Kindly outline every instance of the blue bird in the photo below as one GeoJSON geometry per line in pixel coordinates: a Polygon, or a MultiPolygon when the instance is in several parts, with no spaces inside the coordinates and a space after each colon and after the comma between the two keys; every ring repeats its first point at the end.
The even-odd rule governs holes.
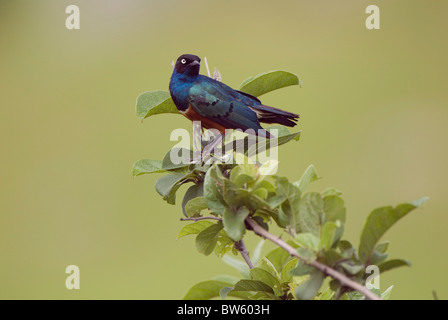
{"type": "Polygon", "coordinates": [[[171,78],[169,86],[169,90],[173,101],[180,113],[192,121],[201,121],[201,127],[208,129],[215,129],[219,130],[221,134],[225,134],[225,129],[240,129],[244,131],[248,129],[253,129],[258,134],[271,138],[269,132],[264,131],[257,132],[262,128],[260,123],[276,123],[291,127],[295,126],[300,115],[272,107],[263,105],[259,99],[253,96],[243,92],[235,90],[221,82],[215,80],[209,77],[199,74],[201,60],[198,56],[190,54],[183,54],[177,60],[171,78]]]}

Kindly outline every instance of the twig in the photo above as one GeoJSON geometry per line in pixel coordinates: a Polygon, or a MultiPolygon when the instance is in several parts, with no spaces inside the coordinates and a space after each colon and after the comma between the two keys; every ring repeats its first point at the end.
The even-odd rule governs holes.
{"type": "Polygon", "coordinates": [[[204,60],[206,67],[208,75],[208,77],[212,77],[211,76],[208,64],[207,59],[208,58],[204,57],[204,60]]]}
{"type": "Polygon", "coordinates": [[[222,219],[222,218],[210,216],[205,216],[207,217],[200,217],[184,218],[180,218],[180,221],[196,221],[194,222],[201,220],[216,220],[221,221],[222,219]]]}
{"type": "Polygon", "coordinates": [[[288,252],[292,256],[296,257],[309,265],[314,267],[322,272],[327,275],[340,282],[342,286],[348,287],[361,293],[368,299],[373,300],[379,300],[379,297],[373,293],[364,286],[350,279],[344,275],[333,269],[327,266],[316,261],[308,261],[298,254],[295,248],[294,248],[281,239],[273,235],[266,230],[254,221],[252,218],[248,217],[245,221],[247,226],[256,234],[271,241],[288,252]]]}
{"type": "Polygon", "coordinates": [[[249,267],[251,269],[255,268],[254,267],[249,257],[249,252],[248,252],[242,239],[236,242],[235,243],[235,247],[241,254],[243,258],[249,267]]]}

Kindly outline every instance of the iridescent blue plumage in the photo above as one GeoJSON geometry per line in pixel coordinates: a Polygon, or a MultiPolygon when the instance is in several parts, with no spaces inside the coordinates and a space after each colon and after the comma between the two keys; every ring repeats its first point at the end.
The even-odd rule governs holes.
{"type": "Polygon", "coordinates": [[[243,130],[252,129],[256,131],[262,128],[259,122],[272,123],[278,123],[289,126],[294,126],[299,115],[274,108],[262,105],[259,99],[248,94],[235,90],[221,82],[199,74],[200,58],[193,55],[182,55],[178,59],[174,68],[169,87],[171,96],[179,111],[191,120],[200,120],[205,128],[215,128],[219,130],[223,133],[223,129],[239,129],[243,130]]]}

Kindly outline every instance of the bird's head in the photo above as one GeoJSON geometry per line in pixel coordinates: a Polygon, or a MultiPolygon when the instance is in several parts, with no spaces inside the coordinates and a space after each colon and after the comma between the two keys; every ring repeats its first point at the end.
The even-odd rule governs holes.
{"type": "Polygon", "coordinates": [[[184,74],[190,76],[195,76],[199,74],[200,64],[201,59],[198,56],[190,54],[182,54],[177,60],[175,66],[175,71],[180,74],[184,74]]]}

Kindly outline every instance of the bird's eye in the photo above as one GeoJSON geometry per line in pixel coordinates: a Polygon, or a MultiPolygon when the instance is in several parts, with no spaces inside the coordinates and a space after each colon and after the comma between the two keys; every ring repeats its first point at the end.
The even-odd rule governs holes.
{"type": "Polygon", "coordinates": [[[186,64],[186,59],[182,59],[181,62],[182,64],[186,64]]]}

